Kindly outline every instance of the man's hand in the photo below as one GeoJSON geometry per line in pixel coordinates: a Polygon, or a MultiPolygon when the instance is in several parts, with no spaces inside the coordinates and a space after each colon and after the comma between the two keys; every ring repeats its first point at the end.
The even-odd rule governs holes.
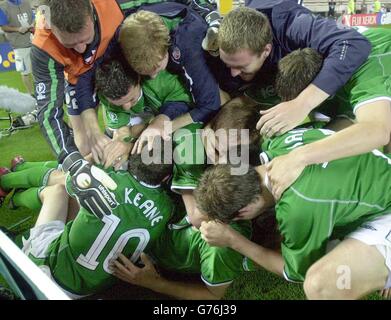
{"type": "Polygon", "coordinates": [[[122,280],[130,283],[134,285],[140,286],[152,289],[156,285],[158,281],[161,277],[156,270],[153,264],[146,254],[142,253],[141,256],[141,260],[145,266],[142,268],[138,267],[134,264],[122,254],[119,255],[118,259],[113,262],[111,267],[115,276],[122,280]]]}
{"type": "Polygon", "coordinates": [[[283,102],[267,110],[260,111],[262,117],[258,122],[256,127],[260,132],[262,136],[269,138],[273,136],[278,136],[285,133],[290,130],[301,124],[309,113],[307,107],[296,103],[296,100],[290,100],[292,101],[283,102]]]}
{"type": "Polygon", "coordinates": [[[209,27],[207,31],[206,35],[202,42],[202,48],[206,51],[207,51],[213,56],[218,56],[219,54],[218,39],[218,33],[221,22],[221,18],[220,14],[216,11],[212,11],[212,12],[208,14],[205,18],[206,22],[207,22],[209,27]]]}
{"type": "Polygon", "coordinates": [[[267,173],[270,182],[272,194],[276,200],[279,200],[283,192],[293,184],[302,173],[306,166],[304,162],[300,156],[300,149],[295,149],[289,153],[275,158],[269,163],[266,165],[267,173]]]}
{"type": "Polygon", "coordinates": [[[111,214],[113,209],[117,207],[118,204],[115,198],[110,191],[116,189],[117,185],[113,179],[105,172],[95,166],[89,164],[78,152],[74,152],[66,157],[62,165],[64,172],[68,173],[67,182],[70,178],[70,190],[67,188],[68,193],[78,199],[80,205],[96,216],[100,219],[105,215],[111,214]]]}
{"type": "Polygon", "coordinates": [[[29,31],[30,27],[20,27],[18,30],[19,33],[24,34],[29,31]]]}
{"type": "Polygon", "coordinates": [[[110,138],[100,132],[99,133],[95,133],[91,134],[90,138],[91,152],[93,156],[94,162],[98,164],[104,163],[104,151],[107,145],[111,143],[112,142],[110,138]]]}
{"type": "Polygon", "coordinates": [[[161,114],[157,116],[147,128],[143,131],[138,139],[135,143],[132,150],[132,154],[140,154],[145,143],[147,143],[148,151],[151,151],[153,147],[153,143],[156,137],[162,137],[163,140],[169,140],[172,133],[172,127],[170,119],[166,116],[161,114]]]}
{"type": "Polygon", "coordinates": [[[206,241],[209,245],[213,246],[222,247],[231,247],[233,242],[235,238],[236,231],[227,224],[217,221],[207,221],[209,222],[202,221],[200,229],[202,239],[206,241]]]}
{"type": "Polygon", "coordinates": [[[219,56],[218,36],[218,31],[219,31],[218,27],[209,27],[207,31],[206,35],[202,42],[202,48],[210,54],[215,57],[219,56]]]}
{"type": "Polygon", "coordinates": [[[117,140],[113,141],[105,147],[104,152],[103,161],[105,168],[112,166],[116,167],[115,168],[115,169],[119,169],[124,162],[128,160],[129,153],[133,145],[133,144],[126,143],[121,141],[117,140]]]}

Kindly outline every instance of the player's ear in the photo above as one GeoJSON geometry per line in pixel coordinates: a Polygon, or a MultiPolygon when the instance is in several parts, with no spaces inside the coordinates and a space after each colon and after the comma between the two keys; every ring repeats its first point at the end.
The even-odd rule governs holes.
{"type": "Polygon", "coordinates": [[[270,44],[266,44],[266,45],[262,54],[263,54],[265,59],[269,56],[272,50],[272,45],[270,44]]]}
{"type": "Polygon", "coordinates": [[[48,6],[44,5],[40,5],[37,10],[36,17],[36,29],[51,29],[50,20],[50,9],[48,6]]]}

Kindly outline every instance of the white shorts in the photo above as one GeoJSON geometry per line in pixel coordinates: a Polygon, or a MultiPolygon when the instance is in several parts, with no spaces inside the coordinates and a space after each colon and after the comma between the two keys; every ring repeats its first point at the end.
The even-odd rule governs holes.
{"type": "Polygon", "coordinates": [[[27,75],[32,73],[32,67],[30,55],[31,48],[21,48],[17,49],[14,49],[15,57],[15,61],[16,71],[20,72],[23,75],[27,75]]]}
{"type": "Polygon", "coordinates": [[[26,255],[30,254],[37,258],[45,258],[47,255],[47,250],[52,241],[60,236],[65,228],[65,224],[61,221],[57,220],[32,228],[30,231],[30,235],[28,239],[24,243],[22,250],[26,255]]]}
{"type": "Polygon", "coordinates": [[[360,241],[366,244],[371,246],[375,246],[385,259],[385,263],[389,271],[389,274],[385,288],[391,288],[391,214],[387,214],[387,215],[379,217],[373,220],[362,225],[355,231],[345,237],[348,238],[352,238],[360,241]]]}

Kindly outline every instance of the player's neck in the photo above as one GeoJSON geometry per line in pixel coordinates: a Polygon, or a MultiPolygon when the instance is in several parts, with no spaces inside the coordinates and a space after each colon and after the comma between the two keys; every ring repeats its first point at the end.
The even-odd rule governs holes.
{"type": "Polygon", "coordinates": [[[262,191],[262,193],[265,198],[270,199],[270,203],[271,202],[275,203],[275,200],[271,192],[271,190],[268,177],[267,178],[266,165],[256,166],[255,169],[259,175],[262,191]]]}

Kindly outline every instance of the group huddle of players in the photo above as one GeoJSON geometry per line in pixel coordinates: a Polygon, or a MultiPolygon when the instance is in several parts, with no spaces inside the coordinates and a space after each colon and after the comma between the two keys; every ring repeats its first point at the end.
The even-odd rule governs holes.
{"type": "Polygon", "coordinates": [[[12,160],[10,169],[0,168],[0,196],[3,200],[11,190],[10,207],[24,206],[39,212],[35,227],[15,239],[25,253],[71,297],[78,298],[100,292],[113,285],[118,279],[181,299],[218,299],[223,297],[231,282],[244,271],[255,271],[259,266],[295,282],[303,282],[306,296],[311,299],[355,299],[379,289],[388,297],[391,283],[391,205],[389,144],[391,129],[391,32],[386,29],[346,28],[312,13],[292,0],[270,1],[252,0],[221,18],[217,13],[215,4],[207,0],[146,3],[116,0],[46,0],[33,41],[32,60],[41,129],[59,160],[35,163],[18,156],[12,160]],[[264,212],[275,216],[278,229],[279,248],[268,248],[251,240],[253,223],[273,237],[276,231],[262,228],[264,212]],[[200,274],[202,281],[190,283],[164,277],[166,270],[179,273],[200,274]],[[100,130],[97,114],[99,106],[103,112],[105,131],[100,130]],[[63,119],[64,100],[70,117],[68,125],[63,119]],[[332,248],[332,240],[340,241],[332,248]]]}

